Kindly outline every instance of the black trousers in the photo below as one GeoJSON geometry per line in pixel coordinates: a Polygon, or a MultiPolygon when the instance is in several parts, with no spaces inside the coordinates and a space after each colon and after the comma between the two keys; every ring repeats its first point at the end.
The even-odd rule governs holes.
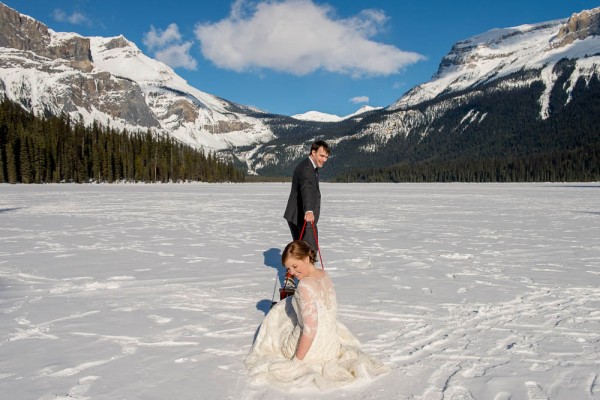
{"type": "Polygon", "coordinates": [[[308,222],[307,222],[305,230],[302,238],[300,238],[302,231],[303,224],[299,226],[289,221],[288,222],[289,226],[293,240],[303,240],[309,244],[317,254],[318,252],[318,248],[317,244],[318,236],[318,229],[316,225],[313,232],[313,224],[308,222]],[[317,235],[315,239],[315,231],[317,235]]]}

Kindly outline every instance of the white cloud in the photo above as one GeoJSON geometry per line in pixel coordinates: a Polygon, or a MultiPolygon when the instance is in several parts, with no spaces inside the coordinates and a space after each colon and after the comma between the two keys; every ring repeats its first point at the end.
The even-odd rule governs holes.
{"type": "Polygon", "coordinates": [[[145,34],[142,41],[150,49],[163,48],[170,44],[175,43],[179,43],[182,38],[178,27],[175,23],[171,23],[165,30],[158,30],[153,26],[151,26],[150,31],[145,34]]]}
{"type": "Polygon", "coordinates": [[[358,32],[362,32],[367,37],[376,35],[385,25],[388,20],[388,18],[382,10],[368,9],[360,12],[358,16],[348,19],[349,25],[358,32]]]}
{"type": "Polygon", "coordinates": [[[190,70],[195,70],[197,66],[197,62],[189,53],[190,50],[193,44],[192,42],[187,42],[180,45],[172,45],[155,52],[155,58],[173,68],[181,67],[190,70]]]}
{"type": "Polygon", "coordinates": [[[145,34],[142,41],[153,54],[156,59],[174,68],[182,67],[191,70],[195,70],[197,66],[196,60],[191,56],[190,51],[193,44],[191,41],[182,43],[182,36],[177,25],[172,22],[165,30],[157,29],[152,25],[150,31],[145,34]]]}
{"type": "Polygon", "coordinates": [[[403,51],[393,46],[377,42],[369,39],[380,32],[388,18],[382,10],[364,10],[357,15],[347,19],[335,19],[332,7],[325,5],[318,5],[309,0],[262,1],[252,6],[243,0],[238,0],[233,5],[229,17],[218,22],[196,25],[196,36],[200,42],[203,55],[219,67],[239,71],[269,69],[300,75],[305,75],[318,70],[347,74],[354,77],[383,76],[399,73],[403,67],[424,59],[420,54],[403,51]]]}
{"type": "Polygon", "coordinates": [[[357,96],[350,99],[349,100],[349,101],[354,104],[364,103],[368,103],[369,101],[369,97],[367,96],[357,96]]]}
{"type": "Polygon", "coordinates": [[[53,12],[53,19],[58,22],[66,22],[77,25],[89,24],[90,20],[82,14],[78,12],[73,12],[70,16],[64,11],[60,9],[55,9],[53,12]]]}

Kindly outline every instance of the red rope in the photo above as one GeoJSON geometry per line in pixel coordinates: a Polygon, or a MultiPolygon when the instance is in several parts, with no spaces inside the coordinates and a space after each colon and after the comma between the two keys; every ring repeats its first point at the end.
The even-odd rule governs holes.
{"type": "Polygon", "coordinates": [[[299,240],[303,240],[302,239],[304,235],[305,230],[307,223],[307,222],[308,221],[304,220],[303,228],[302,228],[299,238],[299,240]]]}
{"type": "MultiPolygon", "coordinates": [[[[315,224],[311,222],[312,227],[316,245],[317,247],[319,257],[321,264],[322,269],[324,269],[324,266],[318,241],[315,224]]],[[[304,234],[307,223],[305,219],[301,232],[300,237],[301,241],[304,234]]]]}

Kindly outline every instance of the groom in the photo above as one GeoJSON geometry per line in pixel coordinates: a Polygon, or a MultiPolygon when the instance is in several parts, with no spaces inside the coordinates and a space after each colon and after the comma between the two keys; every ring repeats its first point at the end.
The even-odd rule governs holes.
{"type": "Polygon", "coordinates": [[[288,200],[286,209],[284,213],[284,217],[287,221],[292,235],[293,240],[299,240],[300,236],[305,220],[306,226],[302,240],[306,241],[317,253],[318,249],[317,247],[318,237],[317,224],[320,213],[321,193],[320,195],[318,170],[323,167],[330,154],[330,150],[328,144],[324,141],[320,140],[315,142],[311,145],[309,156],[300,162],[294,170],[290,194],[288,200]],[[316,238],[314,233],[317,233],[316,238]]]}

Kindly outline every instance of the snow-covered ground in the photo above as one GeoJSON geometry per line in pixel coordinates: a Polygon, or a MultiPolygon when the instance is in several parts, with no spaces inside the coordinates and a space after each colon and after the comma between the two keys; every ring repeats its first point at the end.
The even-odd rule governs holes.
{"type": "Polygon", "coordinates": [[[340,319],[360,338],[365,350],[393,367],[390,373],[378,379],[326,394],[307,391],[284,393],[269,387],[248,385],[243,363],[254,335],[271,302],[282,247],[288,242],[288,230],[282,215],[289,184],[87,185],[0,185],[0,398],[8,400],[53,399],[424,399],[565,399],[600,399],[600,184],[322,184],[323,204],[320,241],[325,268],[330,272],[338,293],[340,319]]]}

